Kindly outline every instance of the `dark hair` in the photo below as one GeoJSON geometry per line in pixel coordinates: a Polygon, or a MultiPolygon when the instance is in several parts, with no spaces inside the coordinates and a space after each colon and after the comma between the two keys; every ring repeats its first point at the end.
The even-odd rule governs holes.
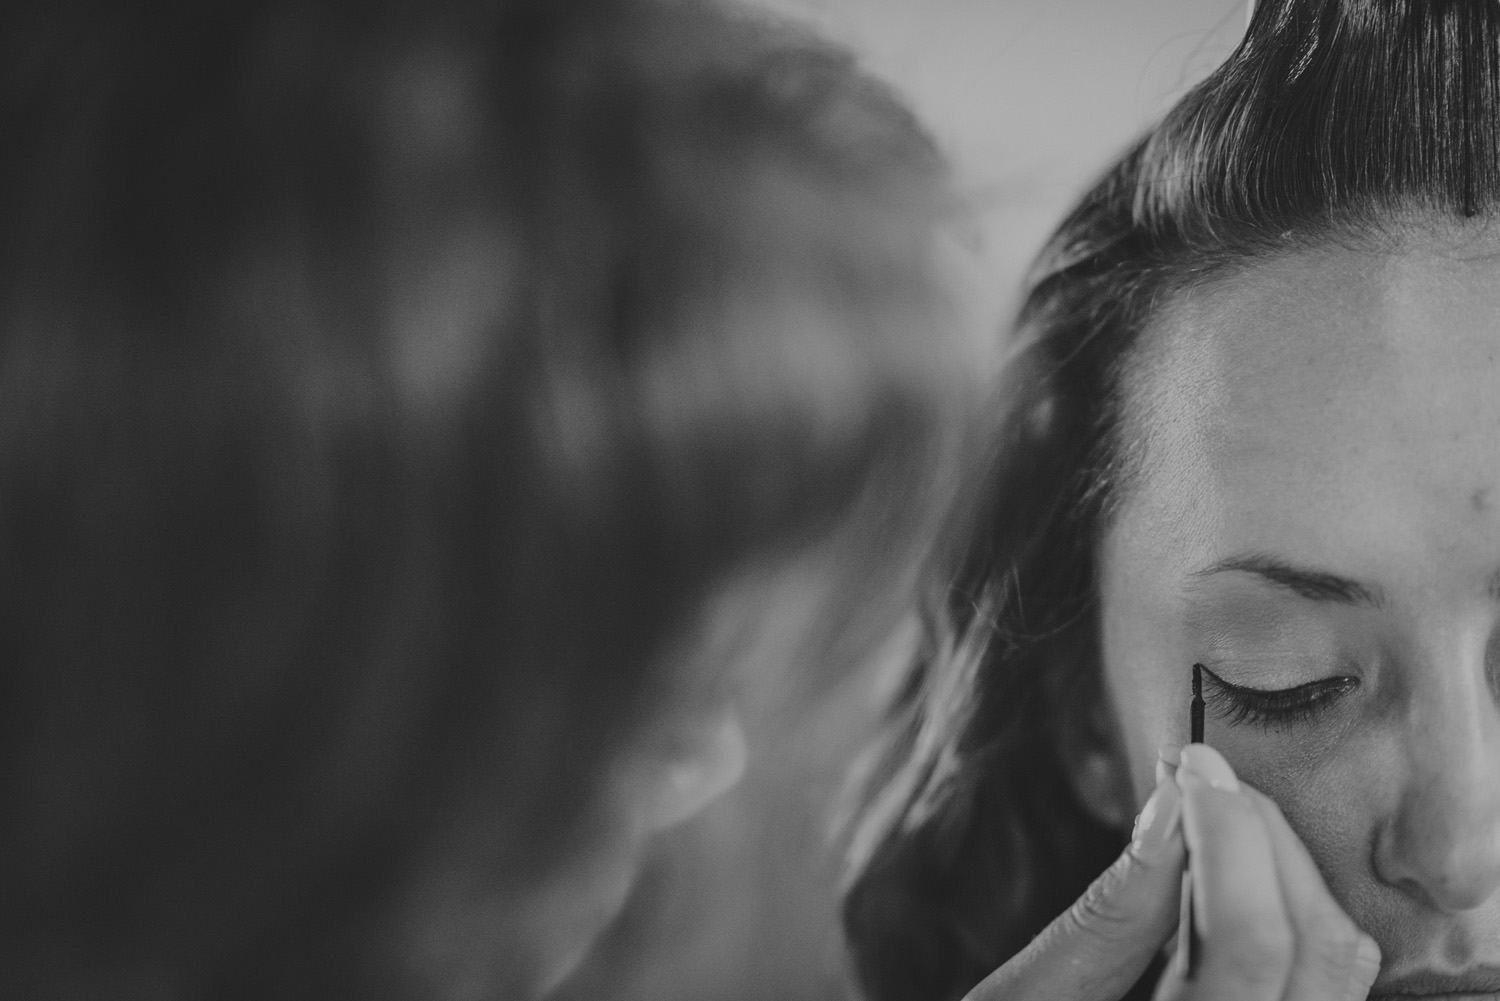
{"type": "Polygon", "coordinates": [[[1500,197],[1500,4],[1475,0],[1262,0],[1238,49],[1112,166],[1062,223],[1036,263],[1016,325],[1017,351],[998,400],[992,462],[982,471],[986,494],[961,561],[936,584],[927,647],[913,664],[876,757],[854,843],[844,918],[860,974],[872,999],[955,999],[1013,954],[1072,901],[1124,846],[1126,832],[1104,828],[1071,795],[1055,733],[1083,726],[1076,707],[1101,700],[1095,555],[1121,491],[1127,488],[1143,445],[1121,422],[1121,380],[1141,332],[1174,293],[1278,249],[1322,239],[1381,239],[1424,217],[1489,217],[1500,197]]]}
{"type": "Polygon", "coordinates": [[[942,159],[902,105],[839,50],[695,3],[538,2],[117,4],[53,0],[7,4],[0,18],[0,827],[0,994],[134,997],[436,996],[456,980],[508,993],[506,901],[565,858],[604,763],[655,709],[714,672],[669,675],[661,647],[728,571],[828,538],[858,508],[864,549],[914,553],[947,455],[951,378],[963,346],[943,312],[937,260],[951,210],[942,159]],[[425,918],[441,947],[427,970],[407,946],[425,918]]]}

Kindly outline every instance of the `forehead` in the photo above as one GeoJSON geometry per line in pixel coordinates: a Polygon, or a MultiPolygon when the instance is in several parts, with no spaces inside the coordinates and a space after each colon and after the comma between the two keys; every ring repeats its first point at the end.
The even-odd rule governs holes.
{"type": "Polygon", "coordinates": [[[1385,517],[1398,513],[1369,508],[1461,501],[1480,509],[1500,499],[1500,237],[1481,232],[1410,239],[1380,252],[1331,246],[1280,254],[1178,296],[1147,332],[1137,364],[1127,378],[1127,421],[1144,445],[1138,492],[1149,496],[1175,492],[1195,505],[1211,493],[1219,511],[1249,527],[1294,503],[1385,517]]]}

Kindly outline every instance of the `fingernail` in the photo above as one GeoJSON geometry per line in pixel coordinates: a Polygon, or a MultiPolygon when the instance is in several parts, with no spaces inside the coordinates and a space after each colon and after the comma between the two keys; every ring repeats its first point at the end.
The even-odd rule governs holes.
{"type": "Polygon", "coordinates": [[[1175,829],[1180,815],[1180,794],[1174,782],[1164,782],[1159,784],[1137,817],[1132,834],[1132,850],[1137,857],[1149,860],[1159,855],[1164,849],[1175,829]]]}
{"type": "Polygon", "coordinates": [[[1158,760],[1155,766],[1155,780],[1159,784],[1172,777],[1180,761],[1180,748],[1175,745],[1163,745],[1158,751],[1158,760]]]}
{"type": "Polygon", "coordinates": [[[1233,792],[1239,790],[1239,783],[1230,765],[1214,748],[1201,744],[1192,744],[1182,749],[1179,776],[1183,770],[1194,773],[1213,787],[1233,792]]]}

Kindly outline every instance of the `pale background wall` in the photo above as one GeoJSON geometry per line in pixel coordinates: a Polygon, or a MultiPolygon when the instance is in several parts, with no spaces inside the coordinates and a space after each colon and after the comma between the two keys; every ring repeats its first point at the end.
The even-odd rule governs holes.
{"type": "Polygon", "coordinates": [[[1247,0],[750,0],[751,4],[817,27],[821,34],[852,46],[876,74],[893,82],[912,103],[955,162],[984,222],[986,264],[996,283],[991,308],[1003,312],[1027,262],[1068,204],[1109,159],[1229,53],[1244,31],[1247,0]]]}
{"type": "MultiPolygon", "coordinates": [[[[777,14],[813,23],[823,34],[852,46],[872,71],[897,85],[951,156],[980,222],[985,292],[981,304],[996,326],[1013,301],[1021,273],[1052,225],[1104,164],[1236,45],[1245,23],[1245,0],[749,0],[777,14]]],[[[742,785],[698,820],[664,839],[639,886],[634,904],[566,992],[566,1001],[700,1001],[752,999],[847,1001],[855,996],[847,983],[836,913],[839,861],[830,850],[830,808],[879,704],[866,679],[855,678],[830,700],[813,707],[778,705],[774,692],[763,692],[747,708],[752,757],[742,785]]]]}

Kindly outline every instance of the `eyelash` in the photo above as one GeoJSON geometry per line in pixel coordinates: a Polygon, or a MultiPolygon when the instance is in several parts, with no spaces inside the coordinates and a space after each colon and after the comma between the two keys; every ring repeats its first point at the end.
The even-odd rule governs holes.
{"type": "Polygon", "coordinates": [[[1357,679],[1349,677],[1323,679],[1283,690],[1264,690],[1232,685],[1205,669],[1203,673],[1209,682],[1204,691],[1205,706],[1218,719],[1233,725],[1249,723],[1269,728],[1303,722],[1311,719],[1330,708],[1335,701],[1359,684],[1357,679]]]}

